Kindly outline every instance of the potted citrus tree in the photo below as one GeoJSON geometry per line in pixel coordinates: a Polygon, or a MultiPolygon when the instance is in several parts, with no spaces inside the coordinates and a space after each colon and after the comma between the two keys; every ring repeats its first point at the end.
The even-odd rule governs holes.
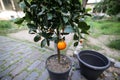
{"type": "Polygon", "coordinates": [[[83,19],[85,15],[89,16],[89,15],[85,9],[86,8],[83,8],[81,4],[81,0],[20,0],[20,5],[25,14],[26,15],[22,18],[16,20],[15,23],[17,24],[21,24],[22,22],[26,22],[29,29],[29,33],[37,35],[34,37],[34,41],[37,42],[40,40],[41,40],[41,47],[43,47],[47,45],[49,46],[50,45],[50,41],[53,41],[56,45],[56,54],[49,57],[46,62],[46,67],[50,75],[50,79],[53,80],[68,80],[68,75],[71,68],[71,62],[69,58],[67,56],[60,54],[60,50],[62,50],[66,48],[65,35],[67,35],[70,33],[74,33],[73,38],[75,41],[74,46],[77,46],[81,38],[82,38],[81,33],[89,34],[88,33],[88,29],[89,31],[90,26],[86,24],[86,23],[83,19]]]}

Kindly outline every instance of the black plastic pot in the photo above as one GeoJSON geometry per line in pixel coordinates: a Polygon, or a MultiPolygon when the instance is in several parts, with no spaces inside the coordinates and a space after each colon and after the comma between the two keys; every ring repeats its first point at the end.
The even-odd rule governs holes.
{"type": "Polygon", "coordinates": [[[81,74],[85,76],[88,80],[96,80],[104,70],[106,70],[110,65],[110,61],[103,55],[95,51],[88,50],[84,50],[84,51],[79,52],[78,56],[80,67],[81,74]]]}
{"type": "MultiPolygon", "coordinates": [[[[70,68],[66,71],[62,73],[60,73],[54,72],[48,69],[46,65],[46,67],[48,71],[50,78],[50,80],[68,80],[70,69],[71,71],[72,66],[72,62],[71,62],[70,58],[69,58],[66,56],[68,59],[69,60],[70,60],[71,64],[70,63],[70,68]]],[[[52,57],[57,55],[56,54],[54,55],[53,55],[47,58],[49,59],[46,60],[48,60],[52,57]]],[[[64,54],[63,56],[65,56],[64,54]]],[[[47,61],[46,61],[46,62],[47,62],[47,61]]]]}

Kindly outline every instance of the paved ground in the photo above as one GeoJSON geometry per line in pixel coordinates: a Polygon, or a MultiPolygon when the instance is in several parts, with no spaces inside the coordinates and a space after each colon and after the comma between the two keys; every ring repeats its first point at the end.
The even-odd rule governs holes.
{"type": "MultiPolygon", "coordinates": [[[[49,76],[47,70],[45,68],[45,62],[48,56],[52,55],[54,52],[54,51],[48,48],[39,48],[41,47],[37,45],[32,43],[33,42],[20,41],[22,40],[15,39],[8,37],[4,36],[0,36],[0,80],[49,80],[49,76]]],[[[80,75],[79,71],[76,71],[70,78],[73,80],[79,80],[81,78],[80,75]]],[[[71,53],[71,50],[66,51],[69,53],[71,53]]],[[[84,77],[83,79],[85,80],[84,77]]]]}
{"type": "MultiPolygon", "coordinates": [[[[54,53],[54,51],[48,48],[39,48],[41,47],[37,45],[32,43],[33,42],[29,42],[18,40],[11,38],[3,36],[0,36],[0,80],[49,80],[49,77],[47,72],[45,68],[45,62],[48,56],[49,56],[54,53]]],[[[118,74],[119,69],[117,69],[113,67],[111,67],[102,74],[104,75],[103,77],[98,79],[99,80],[115,80],[114,73],[113,75],[113,73],[117,72],[118,74]]],[[[71,72],[70,79],[68,80],[87,80],[80,74],[81,73],[77,70],[71,72]]],[[[73,53],[73,47],[69,45],[68,45],[69,47],[66,52],[68,54],[73,53]]],[[[75,59],[73,59],[74,63],[78,65],[76,62],[75,59]]],[[[119,77],[120,77],[120,75],[116,75],[119,77]]],[[[116,79],[117,80],[119,80],[120,78],[118,79],[116,79]]]]}
{"type": "Polygon", "coordinates": [[[0,36],[0,80],[24,80],[22,79],[27,80],[46,80],[48,78],[47,71],[45,69],[45,61],[47,57],[52,53],[54,52],[48,49],[40,48],[37,46],[33,44],[28,44],[30,43],[23,42],[9,38],[8,37],[0,36]]]}

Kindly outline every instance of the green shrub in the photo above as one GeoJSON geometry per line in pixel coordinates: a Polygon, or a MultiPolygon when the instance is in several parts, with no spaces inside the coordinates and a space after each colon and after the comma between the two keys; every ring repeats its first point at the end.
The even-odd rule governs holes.
{"type": "Polygon", "coordinates": [[[120,13],[120,3],[119,5],[120,1],[120,0],[101,0],[100,2],[96,4],[93,10],[93,12],[97,12],[95,11],[100,12],[101,12],[101,11],[108,14],[109,15],[118,15],[116,14],[120,13]]]}
{"type": "Polygon", "coordinates": [[[2,21],[4,20],[0,21],[0,35],[5,35],[9,33],[13,33],[16,32],[27,29],[27,26],[23,25],[25,24],[20,25],[16,25],[12,22],[14,21],[2,21]],[[22,27],[19,27],[20,26],[22,27]]]}
{"type": "Polygon", "coordinates": [[[110,42],[107,46],[111,48],[113,48],[119,50],[120,50],[120,39],[116,39],[118,40],[114,40],[110,42]]]}
{"type": "Polygon", "coordinates": [[[117,21],[101,20],[95,21],[96,20],[92,20],[90,21],[89,19],[88,23],[92,26],[90,32],[91,30],[91,34],[94,35],[99,35],[97,36],[102,35],[120,35],[120,23],[117,21]]]}
{"type": "Polygon", "coordinates": [[[12,27],[12,23],[9,21],[0,21],[0,30],[7,29],[13,28],[12,27]]]}
{"type": "Polygon", "coordinates": [[[103,23],[101,26],[101,33],[107,35],[119,35],[120,33],[120,23],[116,22],[105,22],[107,23],[103,23]]]}

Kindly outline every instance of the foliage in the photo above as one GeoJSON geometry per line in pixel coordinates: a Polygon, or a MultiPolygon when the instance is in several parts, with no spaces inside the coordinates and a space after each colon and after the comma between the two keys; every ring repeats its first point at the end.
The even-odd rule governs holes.
{"type": "Polygon", "coordinates": [[[13,26],[11,22],[9,21],[5,21],[1,20],[0,23],[0,34],[3,35],[4,35],[12,31],[11,28],[12,30],[13,26]]]}
{"type": "Polygon", "coordinates": [[[119,48],[120,43],[120,39],[116,40],[114,40],[110,42],[107,46],[110,46],[108,47],[116,49],[120,50],[120,46],[119,48]]]}
{"type": "Polygon", "coordinates": [[[22,18],[17,20],[15,23],[20,24],[25,21],[27,21],[27,25],[29,29],[29,33],[35,33],[38,35],[34,38],[35,42],[39,41],[38,38],[39,40],[41,36],[44,37],[44,38],[41,43],[42,48],[43,47],[47,44],[49,46],[50,41],[53,41],[58,42],[60,38],[64,38],[59,35],[66,35],[70,33],[74,32],[77,39],[74,39],[79,41],[80,37],[81,39],[81,34],[79,33],[85,33],[87,34],[90,27],[90,26],[87,25],[85,21],[80,21],[80,18],[84,18],[85,15],[89,15],[85,9],[81,6],[80,0],[62,0],[64,1],[58,0],[20,0],[20,6],[23,10],[25,14],[26,15],[22,18]],[[52,36],[55,34],[56,34],[56,36],[52,36]]]}
{"type": "Polygon", "coordinates": [[[9,29],[13,26],[12,25],[10,21],[0,21],[0,29],[3,29],[1,30],[5,29],[9,29]]]}
{"type": "MultiPolygon", "coordinates": [[[[57,44],[60,40],[65,38],[64,35],[68,35],[70,33],[74,33],[74,40],[76,40],[76,43],[75,41],[74,46],[77,46],[78,43],[81,37],[82,37],[81,34],[82,33],[88,34],[87,30],[88,31],[90,27],[83,19],[85,15],[88,16],[90,16],[90,14],[88,14],[86,9],[82,7],[81,2],[81,0],[20,0],[20,4],[19,4],[23,11],[24,11],[25,15],[23,18],[17,20],[15,23],[20,24],[25,21],[27,22],[27,25],[29,29],[29,33],[34,34],[36,34],[36,37],[34,39],[35,42],[39,41],[41,38],[41,37],[45,38],[41,40],[41,47],[44,47],[46,45],[50,46],[50,41],[54,41],[57,44]]],[[[58,59],[59,61],[60,59],[60,52],[58,48],[57,47],[58,59]]]]}
{"type": "Polygon", "coordinates": [[[120,3],[119,5],[120,1],[120,0],[111,0],[107,3],[110,3],[108,4],[107,13],[110,15],[115,15],[119,13],[120,13],[120,3]]]}
{"type": "Polygon", "coordinates": [[[102,1],[98,3],[94,8],[94,13],[95,11],[100,12],[105,12],[109,14],[110,15],[118,15],[116,14],[120,13],[120,3],[119,5],[120,1],[120,0],[100,0],[102,1]]]}
{"type": "Polygon", "coordinates": [[[94,8],[93,12],[102,12],[100,11],[105,12],[106,12],[107,7],[106,3],[107,4],[106,0],[104,1],[102,1],[96,4],[94,8]]]}
{"type": "Polygon", "coordinates": [[[96,21],[92,20],[88,20],[88,22],[91,26],[90,32],[92,33],[90,34],[96,37],[100,35],[104,35],[102,34],[107,35],[120,35],[120,26],[119,28],[120,24],[120,23],[116,21],[110,20],[102,20],[96,21]]]}
{"type": "Polygon", "coordinates": [[[22,30],[27,29],[26,25],[25,27],[23,23],[23,25],[16,26],[18,25],[15,25],[13,21],[1,20],[0,21],[0,34],[2,35],[6,35],[7,34],[16,32],[22,30]],[[18,26],[22,26],[20,27],[18,26]]]}

